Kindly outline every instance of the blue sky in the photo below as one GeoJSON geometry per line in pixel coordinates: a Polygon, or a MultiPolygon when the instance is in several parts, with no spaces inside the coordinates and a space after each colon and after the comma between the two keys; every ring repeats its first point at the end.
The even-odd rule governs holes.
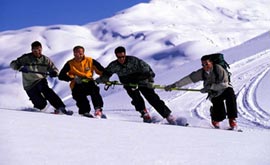
{"type": "Polygon", "coordinates": [[[61,0],[0,0],[0,31],[11,30],[15,30],[27,27],[34,26],[45,26],[57,24],[78,25],[83,25],[92,22],[97,21],[101,19],[113,16],[117,12],[143,2],[148,2],[151,0],[74,0],[76,1],[68,0],[67,1],[61,0]]]}

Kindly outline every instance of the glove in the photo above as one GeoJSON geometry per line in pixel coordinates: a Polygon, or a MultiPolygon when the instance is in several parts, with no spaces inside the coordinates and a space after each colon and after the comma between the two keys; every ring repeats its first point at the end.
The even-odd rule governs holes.
{"type": "Polygon", "coordinates": [[[82,78],[78,76],[75,76],[74,80],[76,84],[81,84],[82,82],[82,78]]]}
{"type": "Polygon", "coordinates": [[[199,91],[202,93],[208,93],[209,91],[209,89],[205,88],[203,88],[199,91]]]}
{"type": "Polygon", "coordinates": [[[25,66],[23,66],[18,70],[24,73],[28,73],[28,68],[25,66]]]}
{"type": "Polygon", "coordinates": [[[154,83],[154,79],[151,75],[148,79],[148,80],[150,83],[154,83]]]}
{"type": "Polygon", "coordinates": [[[201,89],[200,90],[201,93],[207,93],[211,91],[207,88],[203,88],[201,89]]]}
{"type": "Polygon", "coordinates": [[[52,77],[57,77],[58,73],[55,71],[51,71],[50,73],[49,71],[49,76],[52,77]]]}
{"type": "Polygon", "coordinates": [[[173,88],[177,87],[173,84],[172,85],[168,85],[164,87],[164,90],[167,91],[172,91],[172,87],[173,88]]]}
{"type": "Polygon", "coordinates": [[[102,83],[102,81],[100,77],[99,77],[95,79],[95,82],[98,84],[102,83]]]}
{"type": "Polygon", "coordinates": [[[104,83],[108,82],[110,80],[107,78],[103,77],[99,77],[95,79],[95,81],[97,84],[104,83]]]}

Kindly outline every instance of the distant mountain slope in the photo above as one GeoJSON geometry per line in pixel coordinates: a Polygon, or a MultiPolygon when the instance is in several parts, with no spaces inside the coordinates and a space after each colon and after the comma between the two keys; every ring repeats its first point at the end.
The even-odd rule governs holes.
{"type": "MultiPolygon", "coordinates": [[[[260,1],[242,1],[238,0],[229,2],[227,1],[207,0],[203,1],[191,0],[154,0],[147,4],[143,3],[119,12],[113,17],[90,23],[83,26],[57,25],[53,25],[45,27],[31,27],[14,31],[6,31],[0,33],[0,73],[4,78],[0,80],[1,85],[5,85],[5,88],[0,89],[1,94],[0,98],[2,106],[31,106],[29,101],[21,86],[21,74],[13,71],[9,68],[10,61],[25,53],[30,51],[30,44],[35,40],[40,40],[43,45],[43,53],[51,57],[60,70],[65,62],[69,59],[73,57],[72,48],[76,45],[83,45],[86,49],[86,55],[90,56],[96,59],[105,66],[111,61],[115,59],[113,51],[117,46],[122,45],[127,48],[127,53],[133,55],[137,56],[147,61],[152,67],[156,73],[156,82],[162,84],[167,84],[187,74],[194,69],[200,67],[199,59],[203,54],[221,51],[226,54],[230,63],[233,63],[268,49],[269,42],[268,36],[270,12],[266,6],[270,6],[270,1],[258,0],[260,1]],[[14,100],[14,95],[19,98],[11,105],[8,100],[14,100]],[[264,42],[258,47],[256,40],[262,41],[264,38],[264,42]],[[246,42],[244,48],[240,43],[246,42]]],[[[68,105],[75,105],[70,96],[70,90],[67,83],[53,79],[49,79],[52,86],[58,92],[68,105]]],[[[111,93],[115,94],[119,92],[111,91],[102,93],[110,98],[111,93]]],[[[170,98],[170,94],[166,93],[162,93],[163,96],[170,98]]]]}

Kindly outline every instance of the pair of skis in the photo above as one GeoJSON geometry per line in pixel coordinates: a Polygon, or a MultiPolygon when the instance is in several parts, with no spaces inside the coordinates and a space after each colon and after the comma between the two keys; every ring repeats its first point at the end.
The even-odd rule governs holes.
{"type": "Polygon", "coordinates": [[[167,122],[164,122],[164,120],[161,120],[156,117],[152,117],[152,122],[150,123],[159,124],[163,124],[170,125],[179,126],[193,128],[210,129],[217,130],[232,131],[239,132],[243,132],[243,130],[237,127],[233,128],[229,127],[230,128],[221,128],[207,127],[193,126],[188,123],[186,118],[184,117],[176,117],[175,122],[174,124],[171,124],[167,122]]]}

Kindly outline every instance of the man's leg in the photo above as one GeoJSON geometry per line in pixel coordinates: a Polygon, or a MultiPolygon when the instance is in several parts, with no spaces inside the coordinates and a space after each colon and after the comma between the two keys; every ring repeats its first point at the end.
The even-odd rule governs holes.
{"type": "Polygon", "coordinates": [[[139,87],[139,89],[148,102],[152,105],[163,118],[167,118],[171,113],[171,111],[165,104],[163,100],[161,100],[159,96],[155,93],[154,89],[145,87],[139,87]]]}
{"type": "Polygon", "coordinates": [[[100,108],[100,109],[102,108],[104,103],[103,102],[102,96],[100,94],[100,90],[98,86],[96,85],[95,85],[94,81],[92,81],[88,82],[85,86],[86,86],[87,93],[89,93],[91,97],[93,105],[95,109],[100,108]]]}
{"type": "Polygon", "coordinates": [[[42,81],[38,83],[39,88],[41,92],[44,96],[46,100],[48,100],[51,105],[56,109],[63,108],[65,108],[65,105],[59,96],[50,88],[49,87],[46,79],[42,79],[44,80],[40,80],[42,81]]]}
{"type": "Polygon", "coordinates": [[[78,114],[83,114],[91,112],[90,111],[90,106],[89,101],[87,97],[87,95],[84,90],[85,90],[82,85],[78,85],[76,84],[72,90],[72,94],[73,98],[76,102],[77,107],[79,108],[78,112],[80,113],[78,114]]]}
{"type": "Polygon", "coordinates": [[[224,92],[226,102],[227,114],[229,119],[233,119],[237,118],[237,111],[238,113],[237,106],[236,97],[233,89],[231,88],[227,88],[224,92]]]}
{"type": "Polygon", "coordinates": [[[137,89],[131,88],[133,87],[124,86],[124,90],[125,89],[132,100],[131,102],[133,106],[134,104],[136,111],[142,112],[140,111],[143,111],[145,109],[146,109],[144,100],[141,95],[139,90],[137,89]]]}
{"type": "Polygon", "coordinates": [[[223,121],[226,117],[226,112],[224,102],[224,100],[222,96],[217,96],[219,97],[215,97],[211,99],[211,101],[213,105],[211,108],[210,113],[212,121],[213,123],[213,121],[218,122],[223,121]]]}
{"type": "Polygon", "coordinates": [[[37,86],[37,85],[35,86],[29,90],[27,91],[26,92],[34,106],[34,108],[40,109],[41,110],[45,108],[47,104],[47,102],[43,95],[41,93],[37,86]]]}

